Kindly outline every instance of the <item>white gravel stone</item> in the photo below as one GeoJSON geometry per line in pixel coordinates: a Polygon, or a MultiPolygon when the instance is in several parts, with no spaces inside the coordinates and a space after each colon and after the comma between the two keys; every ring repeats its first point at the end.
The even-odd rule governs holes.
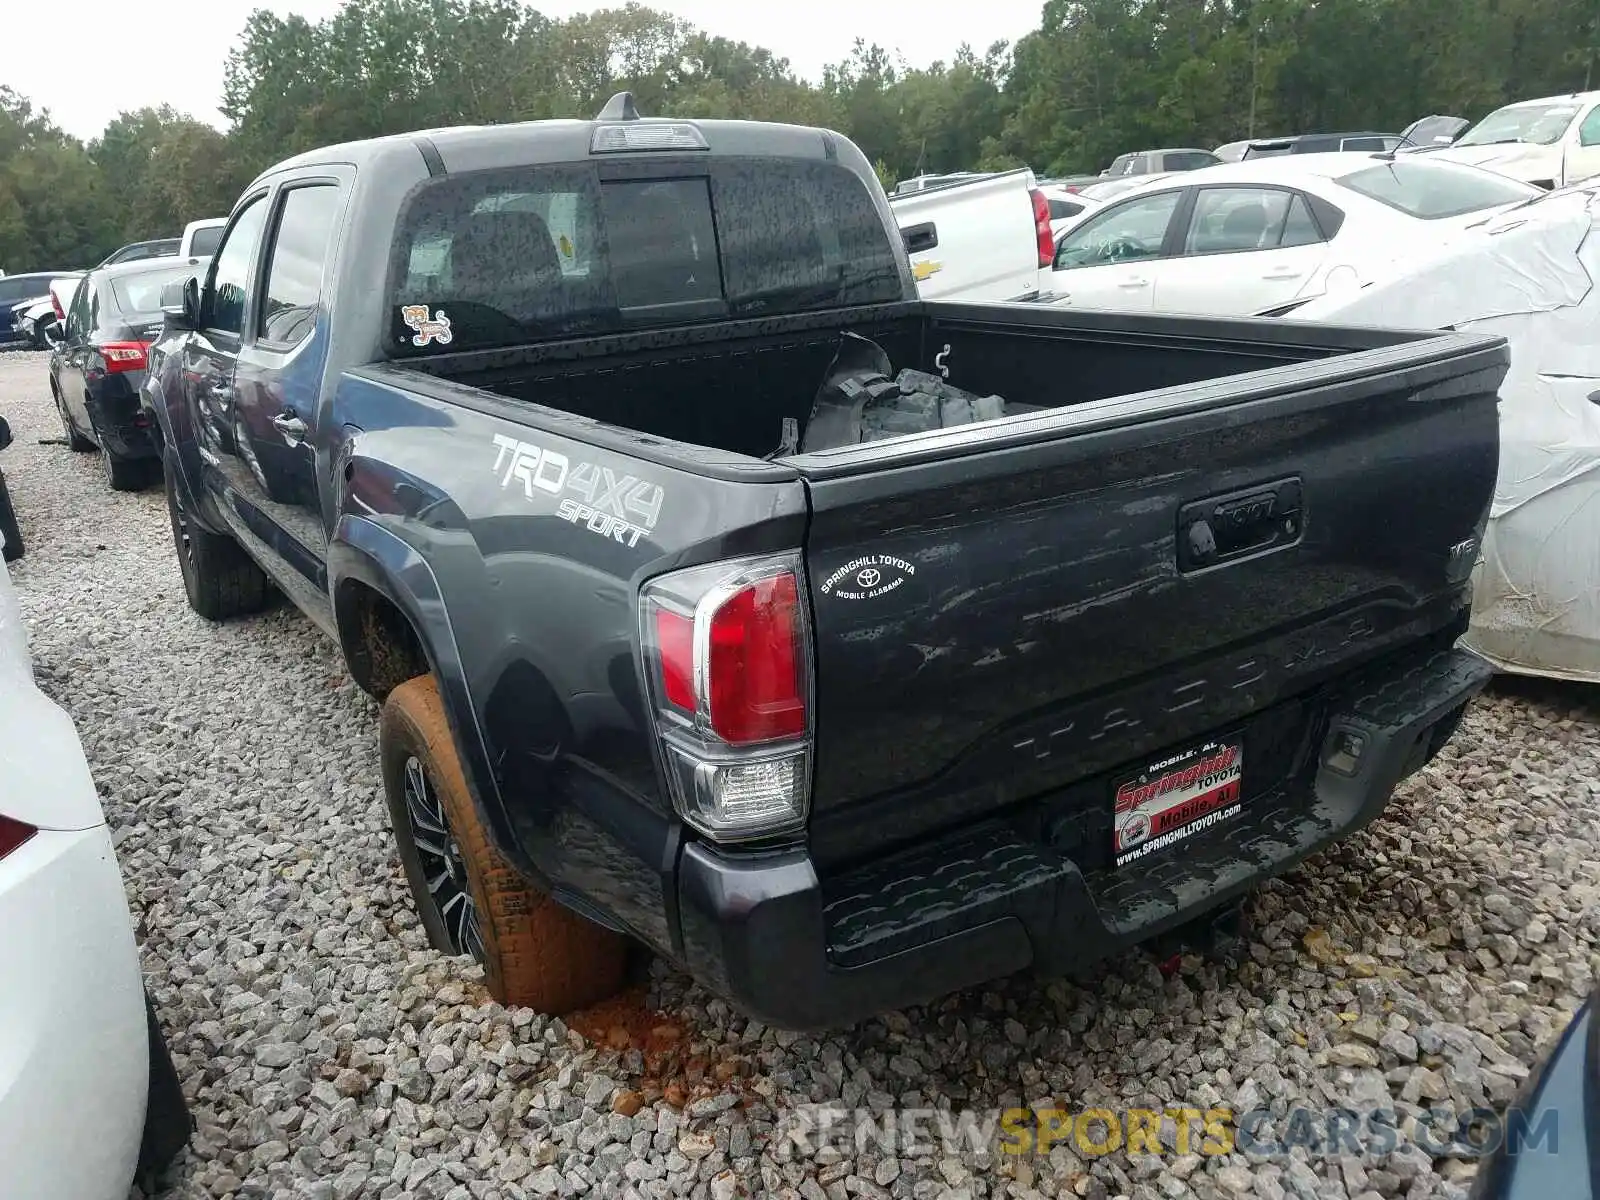
{"type": "Polygon", "coordinates": [[[1032,1197],[1459,1196],[1471,1166],[1409,1144],[1356,1161],[1336,1152],[1273,1162],[1239,1152],[1223,1157],[1089,1155],[1068,1140],[1017,1165],[991,1145],[859,1146],[791,1154],[780,1130],[800,1103],[939,1108],[997,1119],[1003,1108],[1236,1106],[1267,1113],[1281,1136],[1290,1112],[1385,1096],[1407,1122],[1432,1105],[1501,1104],[1580,1002],[1600,956],[1600,844],[1600,723],[1587,692],[1545,684],[1500,684],[1475,706],[1443,757],[1405,785],[1385,818],[1254,895],[1246,942],[1223,958],[1187,957],[1169,980],[1137,953],[1107,964],[1082,985],[1015,979],[823,1037],[766,1030],[658,963],[652,974],[651,1002],[682,1023],[707,1061],[737,1056],[743,1072],[727,1086],[691,1089],[686,1114],[651,1093],[634,1116],[611,1112],[613,1096],[645,1086],[640,1058],[589,1045],[558,1022],[486,1003],[477,968],[433,953],[414,915],[393,849],[375,761],[376,706],[352,685],[332,644],[291,608],[212,626],[185,607],[161,493],[112,494],[93,457],[39,439],[59,437],[41,354],[0,354],[0,407],[17,439],[1,456],[29,549],[12,568],[44,689],[75,718],[115,833],[148,977],[199,1127],[160,1200],[324,1196],[340,1200],[511,1200],[547,1196],[797,1196],[812,1200],[1032,1197]]]}

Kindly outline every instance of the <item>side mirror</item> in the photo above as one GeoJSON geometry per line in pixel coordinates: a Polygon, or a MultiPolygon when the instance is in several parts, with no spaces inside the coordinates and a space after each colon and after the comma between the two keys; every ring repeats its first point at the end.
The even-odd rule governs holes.
{"type": "Polygon", "coordinates": [[[170,329],[191,330],[199,328],[200,308],[199,285],[197,277],[191,276],[181,282],[169,284],[162,289],[161,304],[164,320],[170,329]]]}
{"type": "Polygon", "coordinates": [[[13,436],[8,423],[3,417],[0,417],[0,451],[6,448],[13,442],[13,436]]]}

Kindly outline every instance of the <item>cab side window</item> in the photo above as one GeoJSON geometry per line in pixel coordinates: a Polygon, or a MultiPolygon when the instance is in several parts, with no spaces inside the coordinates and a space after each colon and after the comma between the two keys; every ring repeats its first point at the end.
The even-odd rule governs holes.
{"type": "Polygon", "coordinates": [[[1057,270],[1115,263],[1161,256],[1168,229],[1182,196],[1181,189],[1131,199],[1097,214],[1067,234],[1060,243],[1054,266],[1057,270]]]}
{"type": "Polygon", "coordinates": [[[259,196],[250,201],[229,230],[215,258],[205,306],[204,325],[209,330],[239,336],[242,331],[248,291],[249,275],[266,215],[265,196],[259,196]]]}
{"type": "Polygon", "coordinates": [[[276,230],[265,271],[266,281],[262,310],[257,320],[259,338],[264,342],[286,347],[296,345],[310,333],[320,307],[323,271],[331,248],[332,235],[339,210],[340,189],[334,184],[314,184],[289,188],[282,193],[276,230]]]}

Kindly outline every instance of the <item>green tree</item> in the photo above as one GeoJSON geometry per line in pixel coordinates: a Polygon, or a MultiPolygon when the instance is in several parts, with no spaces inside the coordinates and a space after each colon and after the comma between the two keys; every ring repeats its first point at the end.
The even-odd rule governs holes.
{"type": "Polygon", "coordinates": [[[1123,152],[1175,145],[1209,146],[1249,136],[1359,128],[1395,130],[1430,111],[1476,117],[1509,100],[1600,85],[1600,0],[1044,0],[1039,27],[1010,46],[960,47],[948,61],[911,69],[886,48],[858,40],[812,86],[770,49],[731,40],[635,2],[552,20],[523,0],[348,0],[331,16],[314,22],[261,9],[250,14],[227,65],[221,107],[230,127],[224,134],[166,106],[119,114],[87,148],[64,134],[25,98],[0,85],[0,263],[10,270],[91,262],[123,241],[174,234],[187,220],[226,212],[247,180],[274,161],[317,146],[438,125],[593,116],[611,93],[631,89],[646,114],[757,119],[829,127],[856,140],[888,186],[915,173],[1030,166],[1040,173],[1093,171],[1123,152]]]}

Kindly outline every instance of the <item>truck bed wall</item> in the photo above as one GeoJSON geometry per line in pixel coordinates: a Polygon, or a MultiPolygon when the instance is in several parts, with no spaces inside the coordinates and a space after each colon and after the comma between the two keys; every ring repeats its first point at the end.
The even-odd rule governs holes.
{"type": "Polygon", "coordinates": [[[406,363],[407,368],[650,435],[760,458],[779,447],[784,417],[803,425],[845,329],[879,342],[897,369],[945,370],[951,383],[981,394],[995,393],[1019,405],[1057,407],[1248,372],[1359,348],[1294,335],[1295,326],[1187,321],[1182,334],[1167,330],[1165,321],[1119,314],[1056,314],[1026,306],[930,304],[894,315],[796,319],[709,326],[719,337],[672,342],[672,330],[506,352],[451,355],[406,363]]]}
{"type": "Polygon", "coordinates": [[[741,338],[694,346],[625,348],[576,361],[570,359],[489,371],[440,372],[450,379],[513,399],[532,402],[651,435],[761,458],[780,447],[784,417],[805,422],[844,327],[879,342],[897,365],[912,365],[921,358],[921,320],[903,318],[774,332],[769,330],[741,338]]]}
{"type": "MultiPolygon", "coordinates": [[[[929,325],[925,336],[929,358],[946,371],[950,384],[982,394],[997,393],[1009,401],[1045,408],[1057,408],[1258,371],[1339,353],[1346,347],[1298,343],[1290,338],[1246,342],[1217,329],[1211,337],[1179,337],[1146,326],[1143,317],[1127,321],[1124,329],[1085,328],[1065,323],[1034,326],[1019,324],[1010,314],[1029,312],[1027,307],[952,306],[929,325]]],[[[1115,317],[1123,314],[1097,313],[1090,317],[1115,317]]]]}

